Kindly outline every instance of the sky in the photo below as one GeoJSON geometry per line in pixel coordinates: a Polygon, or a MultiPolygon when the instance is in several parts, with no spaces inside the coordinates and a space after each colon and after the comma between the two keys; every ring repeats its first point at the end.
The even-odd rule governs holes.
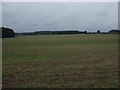
{"type": "Polygon", "coordinates": [[[26,32],[43,31],[47,31],[74,30],[86,31],[91,32],[95,32],[98,30],[105,32],[113,29],[117,29],[118,27],[118,3],[116,2],[3,2],[2,5],[2,26],[7,27],[12,29],[16,32],[26,32]]]}

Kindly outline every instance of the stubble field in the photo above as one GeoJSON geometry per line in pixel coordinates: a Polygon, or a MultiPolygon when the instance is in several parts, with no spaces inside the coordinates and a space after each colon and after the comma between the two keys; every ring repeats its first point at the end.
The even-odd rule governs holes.
{"type": "Polygon", "coordinates": [[[11,38],[3,39],[3,47],[2,66],[3,66],[2,70],[3,88],[115,88],[119,86],[117,86],[118,78],[118,35],[116,34],[82,34],[78,35],[51,35],[29,36],[20,36],[13,38],[11,38]]]}

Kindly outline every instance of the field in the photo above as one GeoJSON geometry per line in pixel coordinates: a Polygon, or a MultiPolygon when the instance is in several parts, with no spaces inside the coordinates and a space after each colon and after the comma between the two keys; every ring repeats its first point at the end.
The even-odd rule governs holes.
{"type": "Polygon", "coordinates": [[[52,35],[30,36],[20,36],[13,38],[8,38],[3,39],[3,51],[2,62],[3,66],[2,70],[3,88],[117,88],[118,86],[118,75],[117,77],[118,71],[118,35],[116,34],[81,34],[79,35],[52,35]]]}

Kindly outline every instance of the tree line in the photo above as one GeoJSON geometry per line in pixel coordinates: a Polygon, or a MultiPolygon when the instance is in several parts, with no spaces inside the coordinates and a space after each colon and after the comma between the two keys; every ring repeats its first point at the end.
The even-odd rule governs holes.
{"type": "Polygon", "coordinates": [[[96,31],[98,32],[93,32],[81,31],[73,30],[69,30],[67,31],[42,31],[28,32],[20,33],[16,33],[17,36],[22,35],[54,35],[67,34],[120,34],[120,31],[118,30],[111,30],[107,32],[102,32],[99,30],[96,31]]]}
{"type": "Polygon", "coordinates": [[[107,32],[102,32],[99,30],[95,31],[97,32],[92,32],[82,31],[74,30],[60,31],[41,31],[29,32],[19,33],[15,33],[13,29],[2,27],[0,29],[0,37],[5,38],[9,38],[17,36],[26,35],[53,35],[66,34],[120,34],[120,30],[111,30],[107,32]]]}
{"type": "Polygon", "coordinates": [[[13,29],[2,27],[0,29],[0,37],[4,38],[8,38],[15,37],[15,33],[13,29]]]}

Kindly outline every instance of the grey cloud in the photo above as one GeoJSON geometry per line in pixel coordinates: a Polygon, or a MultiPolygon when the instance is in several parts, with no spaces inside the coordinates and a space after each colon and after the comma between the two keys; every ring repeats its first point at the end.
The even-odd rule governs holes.
{"type": "Polygon", "coordinates": [[[70,2],[66,3],[61,3],[59,2],[55,3],[49,2],[51,3],[42,3],[44,2],[38,3],[29,3],[22,2],[24,3],[17,3],[13,2],[9,3],[7,2],[2,4],[4,5],[2,6],[3,10],[3,25],[7,27],[11,27],[15,29],[16,32],[30,31],[41,30],[58,30],[75,29],[91,31],[95,31],[96,29],[100,29],[104,31],[107,30],[105,31],[112,29],[117,28],[117,18],[118,20],[117,13],[117,3],[112,2],[110,3],[93,3],[95,2],[87,3],[81,3],[83,2],[78,3],[74,3],[70,2]]]}
{"type": "Polygon", "coordinates": [[[98,12],[98,17],[109,17],[109,14],[106,12],[100,12],[99,14],[98,12]]]}
{"type": "MultiPolygon", "coordinates": [[[[120,16],[120,2],[119,0],[118,7],[118,16],[120,16]]],[[[118,29],[120,29],[120,17],[118,17],[118,29]]]]}

